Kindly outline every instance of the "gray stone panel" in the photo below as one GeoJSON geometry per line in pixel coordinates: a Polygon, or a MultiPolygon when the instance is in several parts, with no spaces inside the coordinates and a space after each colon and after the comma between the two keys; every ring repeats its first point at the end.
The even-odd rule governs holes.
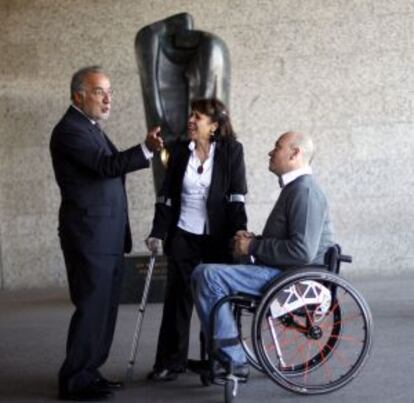
{"type": "MultiPolygon", "coordinates": [[[[69,104],[69,80],[75,69],[87,64],[103,64],[110,75],[115,93],[112,114],[104,129],[122,150],[144,140],[146,126],[133,44],[137,30],[150,23],[183,10],[193,15],[197,29],[213,32],[223,38],[229,47],[232,61],[231,115],[240,140],[245,148],[249,192],[247,200],[250,228],[259,233],[279,191],[276,179],[268,170],[268,154],[278,134],[290,129],[310,132],[315,140],[319,151],[313,168],[330,201],[338,239],[346,252],[354,256],[354,264],[346,269],[351,273],[393,274],[407,272],[414,266],[413,189],[414,122],[413,118],[414,70],[414,3],[409,0],[211,0],[147,0],[99,1],[65,1],[38,0],[1,2],[0,7],[0,158],[0,275],[6,288],[33,287],[65,283],[65,273],[57,235],[57,213],[59,206],[59,191],[54,181],[48,149],[50,132],[69,104]]],[[[153,213],[154,196],[151,170],[130,174],[127,184],[135,252],[145,252],[143,241],[150,230],[153,213]]]]}
{"type": "Polygon", "coordinates": [[[2,76],[7,76],[11,79],[17,79],[20,75],[33,78],[37,76],[39,69],[39,57],[36,47],[36,42],[31,42],[29,41],[25,43],[19,43],[15,42],[3,43],[0,46],[0,50],[2,57],[0,60],[0,72],[2,76]]]}
{"type": "Polygon", "coordinates": [[[392,0],[376,0],[372,2],[373,12],[378,15],[395,14],[401,15],[403,16],[409,13],[414,13],[414,3],[410,1],[392,0]]]}
{"type": "Polygon", "coordinates": [[[65,281],[65,273],[57,235],[57,224],[55,215],[49,215],[36,214],[32,215],[22,215],[4,220],[1,233],[3,241],[2,249],[3,253],[3,263],[7,270],[4,271],[4,284],[5,288],[31,287],[39,287],[51,284],[63,285],[65,281]]]}

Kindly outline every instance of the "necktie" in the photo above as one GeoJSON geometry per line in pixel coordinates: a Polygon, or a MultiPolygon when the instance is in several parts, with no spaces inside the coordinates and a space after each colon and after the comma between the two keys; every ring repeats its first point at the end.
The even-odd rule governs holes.
{"type": "Polygon", "coordinates": [[[102,128],[98,122],[96,122],[94,126],[95,126],[95,127],[99,133],[100,135],[104,136],[104,132],[103,132],[102,128]]]}
{"type": "Polygon", "coordinates": [[[95,126],[100,135],[102,136],[109,148],[112,152],[116,152],[117,151],[116,148],[109,139],[106,135],[102,128],[98,122],[97,123],[96,121],[95,126]]]}

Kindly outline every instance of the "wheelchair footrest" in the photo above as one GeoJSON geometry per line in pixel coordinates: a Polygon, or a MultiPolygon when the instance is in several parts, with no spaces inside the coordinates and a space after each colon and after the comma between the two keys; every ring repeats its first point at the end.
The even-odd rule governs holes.
{"type": "Polygon", "coordinates": [[[219,385],[223,385],[230,379],[232,380],[237,379],[238,384],[239,383],[247,383],[248,379],[248,376],[239,376],[228,373],[221,373],[217,374],[209,374],[214,376],[210,377],[212,378],[211,382],[214,384],[219,385]]]}

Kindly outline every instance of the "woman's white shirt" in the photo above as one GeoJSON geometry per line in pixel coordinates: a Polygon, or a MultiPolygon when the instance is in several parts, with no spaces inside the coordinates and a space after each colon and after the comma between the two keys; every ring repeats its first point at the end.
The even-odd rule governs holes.
{"type": "Polygon", "coordinates": [[[200,235],[209,233],[209,226],[206,205],[211,183],[215,150],[216,143],[211,143],[208,157],[202,164],[196,153],[195,144],[193,141],[188,144],[191,153],[184,176],[181,197],[181,207],[180,216],[177,224],[179,228],[191,233],[200,235]],[[200,166],[202,166],[202,173],[198,172],[200,166]]]}

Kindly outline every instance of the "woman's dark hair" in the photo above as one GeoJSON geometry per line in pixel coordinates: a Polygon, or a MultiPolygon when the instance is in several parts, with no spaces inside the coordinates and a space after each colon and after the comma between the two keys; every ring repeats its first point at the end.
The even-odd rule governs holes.
{"type": "Polygon", "coordinates": [[[229,114],[227,109],[223,102],[217,99],[213,98],[207,99],[199,99],[191,101],[191,110],[196,111],[205,115],[209,116],[212,122],[218,123],[218,127],[212,139],[216,140],[219,138],[230,138],[235,139],[236,135],[233,130],[229,114]]]}

